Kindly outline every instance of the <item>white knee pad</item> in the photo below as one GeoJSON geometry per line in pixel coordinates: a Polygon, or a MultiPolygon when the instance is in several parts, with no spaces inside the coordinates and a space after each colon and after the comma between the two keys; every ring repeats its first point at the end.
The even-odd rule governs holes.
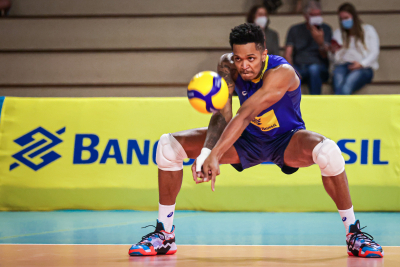
{"type": "Polygon", "coordinates": [[[183,160],[188,157],[180,143],[170,134],[163,134],[160,139],[158,145],[156,155],[156,161],[159,169],[166,171],[177,171],[183,169],[183,160]]]}
{"type": "Polygon", "coordinates": [[[339,148],[335,142],[329,139],[325,139],[316,146],[313,150],[312,154],[314,162],[319,165],[321,172],[322,176],[334,176],[338,175],[344,171],[345,162],[343,157],[339,148]]]}

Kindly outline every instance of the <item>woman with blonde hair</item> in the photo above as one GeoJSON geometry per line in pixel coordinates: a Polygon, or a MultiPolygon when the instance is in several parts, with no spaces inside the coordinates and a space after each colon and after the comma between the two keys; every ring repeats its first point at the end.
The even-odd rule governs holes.
{"type": "Polygon", "coordinates": [[[379,68],[378,60],[379,52],[379,37],[374,27],[367,24],[363,24],[358,15],[354,6],[349,3],[344,3],[339,7],[338,12],[340,25],[340,29],[336,30],[333,35],[331,47],[332,57],[334,65],[333,78],[333,86],[335,94],[341,94],[348,95],[353,93],[372,81],[374,71],[379,68]]]}

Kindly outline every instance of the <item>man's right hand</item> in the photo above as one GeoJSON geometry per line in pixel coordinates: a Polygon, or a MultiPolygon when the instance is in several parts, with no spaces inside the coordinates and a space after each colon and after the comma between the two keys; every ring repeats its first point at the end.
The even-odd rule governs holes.
{"type": "Polygon", "coordinates": [[[313,25],[311,25],[311,34],[316,43],[320,46],[320,47],[324,45],[324,32],[322,28],[323,27],[319,28],[317,26],[313,25]]]}
{"type": "Polygon", "coordinates": [[[207,182],[208,180],[207,176],[205,177],[203,173],[202,168],[204,162],[211,152],[211,150],[205,147],[203,147],[200,154],[195,161],[192,166],[192,173],[194,181],[197,183],[207,182]],[[201,178],[200,180],[197,178],[201,178]]]}

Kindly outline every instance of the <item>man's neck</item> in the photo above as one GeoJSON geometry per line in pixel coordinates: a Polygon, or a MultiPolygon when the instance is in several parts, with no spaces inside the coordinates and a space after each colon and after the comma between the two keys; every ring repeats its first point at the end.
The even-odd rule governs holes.
{"type": "Polygon", "coordinates": [[[266,61],[262,62],[262,66],[260,71],[258,75],[257,75],[255,79],[261,78],[260,77],[263,73],[265,66],[266,62],[264,62],[266,61]]]}

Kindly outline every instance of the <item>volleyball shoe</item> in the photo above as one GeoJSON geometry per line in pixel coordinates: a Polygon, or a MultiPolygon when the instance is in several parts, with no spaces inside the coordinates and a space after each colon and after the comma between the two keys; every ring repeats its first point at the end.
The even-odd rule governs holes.
{"type": "Polygon", "coordinates": [[[370,234],[360,231],[366,227],[360,228],[360,223],[357,219],[356,222],[349,226],[349,232],[346,237],[347,249],[348,255],[361,257],[368,258],[382,258],[384,254],[381,246],[373,240],[373,238],[370,234]]]}
{"type": "Polygon", "coordinates": [[[136,244],[132,245],[129,251],[129,256],[142,256],[165,255],[169,255],[177,253],[177,247],[175,243],[175,235],[174,231],[176,226],[173,226],[171,232],[165,232],[163,223],[157,220],[157,225],[152,227],[155,227],[155,231],[143,236],[141,241],[136,244]]]}

